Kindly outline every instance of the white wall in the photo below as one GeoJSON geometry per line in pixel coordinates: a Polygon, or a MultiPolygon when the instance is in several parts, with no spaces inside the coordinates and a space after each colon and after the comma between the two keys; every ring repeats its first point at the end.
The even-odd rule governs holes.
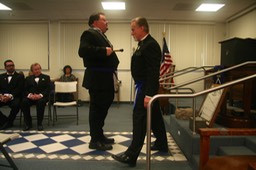
{"type": "MultiPolygon", "coordinates": [[[[177,70],[193,66],[197,67],[207,65],[214,65],[219,64],[220,58],[220,48],[218,42],[224,38],[224,24],[204,23],[172,23],[150,22],[150,33],[159,43],[162,47],[163,32],[165,32],[167,43],[177,70]]],[[[122,82],[120,90],[120,101],[131,101],[133,98],[133,83],[130,74],[130,61],[133,50],[137,47],[137,43],[133,41],[132,37],[130,35],[130,22],[110,22],[109,27],[109,31],[106,33],[109,39],[114,46],[114,49],[124,48],[124,53],[118,53],[118,55],[120,62],[118,69],[119,78],[122,82]]],[[[79,45],[79,38],[84,29],[87,29],[85,22],[76,22],[64,21],[59,23],[60,37],[60,54],[59,61],[60,65],[71,64],[74,69],[80,77],[82,81],[83,71],[82,61],[77,54],[77,49],[79,45]]],[[[179,83],[195,77],[201,76],[203,72],[192,74],[186,77],[184,76],[176,80],[175,83],[179,83]]],[[[82,100],[88,100],[88,94],[84,89],[80,89],[82,100]]],[[[203,82],[192,86],[197,91],[203,89],[203,82]]]]}
{"type": "Polygon", "coordinates": [[[242,38],[256,38],[256,9],[255,9],[251,11],[250,12],[243,15],[238,18],[235,19],[228,22],[227,25],[227,38],[237,37],[242,38]]]}
{"type": "MultiPolygon", "coordinates": [[[[252,12],[228,23],[208,23],[202,22],[198,23],[190,22],[178,22],[156,21],[149,21],[151,34],[159,43],[162,47],[163,31],[165,35],[172,58],[177,70],[193,66],[197,67],[202,66],[212,66],[220,63],[220,46],[219,42],[229,37],[256,37],[256,25],[255,20],[256,16],[256,12],[252,10],[252,12]]],[[[81,85],[83,78],[83,67],[82,60],[77,53],[81,33],[88,28],[87,21],[47,21],[49,30],[49,51],[47,51],[49,58],[48,64],[49,68],[48,70],[43,70],[44,73],[48,74],[53,78],[59,77],[62,73],[62,69],[64,65],[68,64],[72,66],[74,71],[73,72],[79,79],[79,98],[83,100],[89,100],[88,93],[81,85]]],[[[117,53],[120,60],[120,64],[118,70],[119,78],[122,82],[120,94],[121,101],[128,101],[132,100],[133,95],[133,83],[130,74],[130,61],[134,48],[136,48],[137,44],[130,35],[130,23],[125,21],[109,21],[109,31],[107,32],[107,36],[114,46],[114,49],[124,48],[124,53],[117,53]]],[[[196,77],[201,76],[204,72],[197,72],[197,73],[175,79],[175,83],[179,84],[180,83],[196,77]]],[[[203,82],[193,85],[193,88],[197,91],[203,89],[203,82]]],[[[10,56],[4,55],[0,50],[0,57],[1,63],[10,56]]],[[[29,58],[25,58],[21,61],[30,64],[34,63],[29,58]]],[[[24,41],[25,42],[31,38],[29,33],[24,41]]],[[[5,43],[1,35],[0,40],[0,44],[5,43]]],[[[14,60],[14,61],[18,67],[20,60],[14,60]]],[[[16,67],[26,73],[28,70],[16,67]]],[[[31,51],[30,48],[23,50],[27,51],[31,51]]],[[[4,68],[2,64],[0,68],[4,68]]],[[[21,24],[25,23],[19,22],[21,24]]]]}
{"type": "MultiPolygon", "coordinates": [[[[24,69],[28,69],[33,62],[39,62],[44,69],[48,69],[48,50],[49,44],[48,46],[49,39],[48,32],[48,27],[49,25],[47,21],[42,22],[18,22],[0,23],[0,62],[3,63],[6,58],[13,59],[16,63],[17,68],[24,69]]],[[[5,67],[1,64],[0,67],[2,69],[5,67]]]]}

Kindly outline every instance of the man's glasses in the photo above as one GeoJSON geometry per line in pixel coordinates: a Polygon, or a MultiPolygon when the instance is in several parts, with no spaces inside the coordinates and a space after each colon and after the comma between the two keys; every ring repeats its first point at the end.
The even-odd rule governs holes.
{"type": "Polygon", "coordinates": [[[6,65],[6,67],[14,67],[14,64],[8,64],[10,65],[6,65]]]}

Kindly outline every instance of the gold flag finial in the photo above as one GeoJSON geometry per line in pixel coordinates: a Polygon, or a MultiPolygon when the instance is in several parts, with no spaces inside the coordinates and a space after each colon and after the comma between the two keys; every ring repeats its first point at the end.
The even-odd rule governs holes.
{"type": "Polygon", "coordinates": [[[163,36],[164,38],[166,34],[166,32],[162,32],[163,36]]]}

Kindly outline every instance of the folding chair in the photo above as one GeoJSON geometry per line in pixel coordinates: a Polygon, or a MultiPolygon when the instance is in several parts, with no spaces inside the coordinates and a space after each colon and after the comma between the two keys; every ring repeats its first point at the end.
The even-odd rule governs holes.
{"type": "Polygon", "coordinates": [[[61,107],[68,107],[75,106],[76,108],[76,115],[72,114],[63,114],[58,116],[62,118],[69,117],[76,117],[77,124],[78,126],[78,94],[77,81],[69,82],[62,82],[56,81],[54,82],[55,86],[54,94],[53,111],[53,125],[54,125],[58,118],[57,112],[57,108],[61,109],[61,107]],[[74,94],[74,100],[66,102],[60,101],[58,101],[57,94],[61,94],[59,93],[70,93],[74,94]]]}
{"type": "Polygon", "coordinates": [[[47,115],[48,121],[48,127],[49,125],[49,124],[52,119],[52,112],[51,108],[53,104],[54,100],[54,94],[55,86],[54,82],[58,80],[59,79],[51,79],[50,86],[49,101],[47,102],[48,110],[48,117],[47,115]]]}
{"type": "Polygon", "coordinates": [[[9,163],[11,165],[8,165],[0,164],[0,166],[9,167],[15,169],[13,170],[18,170],[17,166],[15,164],[12,159],[9,155],[5,149],[3,145],[9,142],[10,141],[15,139],[19,137],[19,134],[6,134],[0,133],[0,149],[3,154],[9,163]]]}

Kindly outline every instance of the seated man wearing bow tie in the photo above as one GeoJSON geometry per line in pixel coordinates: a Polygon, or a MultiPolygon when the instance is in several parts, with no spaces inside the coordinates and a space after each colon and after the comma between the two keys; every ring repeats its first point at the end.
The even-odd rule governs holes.
{"type": "Polygon", "coordinates": [[[30,70],[32,73],[32,75],[28,76],[25,80],[24,97],[22,101],[22,106],[21,104],[22,111],[24,115],[25,127],[23,130],[28,130],[32,128],[32,118],[30,112],[30,108],[32,105],[36,105],[37,117],[37,128],[39,131],[43,130],[43,125],[42,125],[44,114],[46,103],[47,103],[49,99],[50,85],[50,78],[48,75],[42,74],[41,69],[41,67],[39,63],[35,63],[31,65],[30,70]]]}
{"type": "Polygon", "coordinates": [[[0,75],[0,107],[8,105],[11,108],[9,116],[6,119],[6,117],[0,110],[0,117],[1,121],[0,125],[0,129],[5,129],[9,128],[13,126],[13,123],[20,109],[20,103],[22,96],[22,92],[24,85],[24,75],[20,74],[15,71],[15,66],[13,61],[11,60],[7,60],[4,62],[4,66],[6,71],[7,72],[0,75]]]}

